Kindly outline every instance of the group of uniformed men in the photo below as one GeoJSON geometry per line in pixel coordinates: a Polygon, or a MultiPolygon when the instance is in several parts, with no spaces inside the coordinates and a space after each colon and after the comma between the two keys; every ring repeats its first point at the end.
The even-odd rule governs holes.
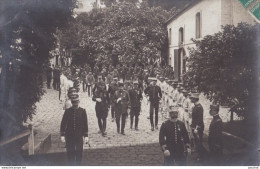
{"type": "MultiPolygon", "coordinates": [[[[163,123],[160,129],[159,140],[161,146],[165,157],[165,164],[170,165],[174,164],[181,165],[186,165],[185,152],[190,152],[190,139],[194,140],[196,149],[198,153],[198,160],[203,157],[203,150],[202,141],[204,128],[203,115],[203,108],[199,101],[199,93],[190,93],[184,89],[182,83],[161,77],[156,78],[149,78],[150,85],[145,88],[144,93],[150,102],[150,115],[149,117],[152,131],[159,129],[158,122],[159,110],[168,120],[163,123]],[[168,116],[163,112],[169,112],[168,116]],[[155,121],[153,117],[155,113],[155,121]]],[[[130,128],[133,128],[134,117],[135,119],[134,129],[138,131],[138,123],[141,107],[143,88],[138,81],[134,81],[131,87],[131,81],[125,80],[125,82],[118,80],[118,77],[114,77],[111,83],[106,84],[102,77],[98,75],[98,80],[95,84],[92,93],[92,100],[96,102],[96,116],[98,120],[99,131],[105,138],[106,134],[106,120],[111,106],[111,113],[112,121],[116,120],[117,132],[125,136],[125,125],[127,116],[130,112],[130,128]]],[[[61,125],[62,142],[66,140],[66,145],[69,159],[73,160],[79,163],[82,157],[83,143],[83,136],[86,143],[88,142],[88,135],[86,110],[78,107],[79,100],[78,96],[69,97],[73,106],[65,110],[61,125]],[[71,139],[76,136],[78,139],[71,139]],[[75,154],[73,158],[71,154],[75,154]]],[[[212,104],[210,107],[210,113],[213,117],[209,130],[208,144],[213,159],[220,159],[222,152],[222,121],[218,114],[219,109],[218,105],[212,104]]],[[[75,88],[79,88],[78,82],[75,88]]],[[[71,88],[70,90],[75,90],[71,88]]]]}

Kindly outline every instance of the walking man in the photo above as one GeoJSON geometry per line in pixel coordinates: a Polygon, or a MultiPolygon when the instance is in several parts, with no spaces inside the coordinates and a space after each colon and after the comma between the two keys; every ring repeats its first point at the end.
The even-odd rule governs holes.
{"type": "Polygon", "coordinates": [[[66,142],[66,147],[68,159],[70,165],[81,165],[83,150],[83,138],[85,143],[88,143],[88,121],[87,117],[86,110],[80,107],[79,106],[79,96],[80,95],[76,94],[71,98],[71,101],[73,106],[65,111],[61,122],[60,130],[61,136],[61,140],[62,142],[66,142]]]}
{"type": "Polygon", "coordinates": [[[158,79],[154,78],[152,80],[152,85],[148,87],[145,89],[144,93],[149,96],[150,106],[150,118],[151,130],[154,131],[154,126],[153,115],[155,111],[155,128],[158,129],[158,116],[159,102],[162,97],[161,87],[160,89],[160,87],[156,85],[157,80],[158,79]]]}
{"type": "Polygon", "coordinates": [[[118,86],[117,77],[115,78],[113,78],[113,80],[111,84],[109,86],[108,92],[110,96],[111,106],[111,115],[112,121],[113,123],[115,118],[116,102],[115,97],[115,93],[118,89],[118,86]]]}
{"type": "Polygon", "coordinates": [[[213,104],[211,105],[210,106],[210,115],[214,117],[213,118],[210,124],[209,129],[208,143],[209,147],[210,157],[210,165],[216,165],[221,164],[221,160],[223,147],[222,138],[223,124],[222,120],[219,115],[219,105],[213,104]]]}
{"type": "Polygon", "coordinates": [[[99,86],[95,92],[93,94],[93,101],[96,101],[96,107],[95,105],[96,115],[98,120],[98,124],[100,131],[101,134],[102,132],[102,136],[106,136],[106,119],[108,115],[109,106],[110,104],[109,95],[107,91],[106,92],[106,87],[105,82],[101,82],[99,86]]]}
{"type": "Polygon", "coordinates": [[[178,120],[178,114],[179,112],[178,107],[170,107],[169,115],[170,119],[163,123],[160,129],[159,136],[159,142],[163,151],[164,155],[164,164],[167,165],[186,165],[186,157],[184,152],[185,152],[187,148],[187,152],[189,153],[191,152],[190,147],[190,142],[187,130],[184,123],[178,120]]]}
{"type": "Polygon", "coordinates": [[[200,161],[203,155],[203,148],[202,143],[204,127],[203,116],[203,108],[201,104],[199,102],[199,93],[193,93],[190,97],[192,103],[194,103],[194,107],[192,110],[192,121],[191,125],[192,131],[194,137],[195,145],[197,149],[198,153],[197,161],[200,161]]]}
{"type": "Polygon", "coordinates": [[[117,132],[120,133],[120,120],[122,116],[121,127],[121,134],[124,135],[125,135],[124,130],[125,126],[126,118],[128,114],[129,108],[128,110],[129,98],[129,93],[124,90],[124,86],[123,82],[120,82],[118,87],[119,87],[115,94],[115,99],[114,97],[116,104],[116,115],[115,113],[116,118],[117,132]]]}
{"type": "Polygon", "coordinates": [[[142,98],[142,93],[140,88],[138,88],[138,81],[135,81],[134,84],[134,88],[129,91],[130,105],[131,109],[130,112],[130,116],[131,122],[130,126],[131,130],[133,126],[133,120],[135,116],[135,130],[138,130],[138,124],[139,118],[141,107],[141,103],[143,96],[142,98]]]}

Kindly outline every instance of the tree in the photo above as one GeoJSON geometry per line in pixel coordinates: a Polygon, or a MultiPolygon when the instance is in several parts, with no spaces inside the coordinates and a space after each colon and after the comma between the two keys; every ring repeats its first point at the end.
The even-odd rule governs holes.
{"type": "MultiPolygon", "coordinates": [[[[109,65],[111,64],[116,65],[120,63],[132,65],[137,62],[140,62],[144,64],[154,64],[159,58],[160,60],[161,53],[166,55],[165,48],[168,42],[165,22],[172,14],[159,7],[155,8],[151,8],[146,6],[138,7],[135,4],[126,2],[121,2],[109,8],[104,9],[98,12],[97,11],[93,11],[87,14],[79,15],[76,19],[77,24],[73,24],[83,26],[79,34],[81,38],[78,43],[78,48],[80,48],[82,52],[85,51],[85,59],[81,60],[81,63],[85,63],[89,61],[89,58],[95,58],[95,63],[103,65],[109,65]]],[[[73,36],[69,38],[75,39],[73,36]]],[[[69,45],[64,44],[65,46],[69,45]]]]}
{"type": "Polygon", "coordinates": [[[157,7],[159,6],[163,8],[163,9],[170,10],[175,7],[176,9],[180,9],[182,8],[192,0],[143,0],[147,2],[150,7],[157,7]]]}
{"type": "Polygon", "coordinates": [[[1,75],[0,94],[1,122],[1,131],[6,131],[2,133],[2,138],[20,130],[22,123],[32,118],[36,108],[35,103],[39,101],[44,92],[42,78],[44,68],[49,62],[50,57],[49,53],[55,46],[55,34],[57,27],[61,27],[64,26],[68,19],[72,17],[72,12],[75,5],[75,0],[54,0],[50,1],[40,0],[4,0],[0,2],[0,11],[1,20],[0,29],[0,50],[2,54],[1,66],[2,70],[1,75]],[[2,130],[4,128],[8,128],[10,130],[2,130]]]}
{"type": "Polygon", "coordinates": [[[252,26],[241,22],[238,26],[228,25],[223,27],[221,32],[211,35],[206,36],[201,40],[193,40],[197,47],[190,49],[190,56],[187,60],[188,70],[184,77],[184,83],[192,89],[196,88],[198,92],[204,93],[210,101],[218,102],[222,105],[230,107],[232,112],[234,112],[246,118],[253,117],[256,109],[257,91],[257,69],[258,57],[257,48],[258,50],[257,38],[259,37],[258,26],[252,26]]]}

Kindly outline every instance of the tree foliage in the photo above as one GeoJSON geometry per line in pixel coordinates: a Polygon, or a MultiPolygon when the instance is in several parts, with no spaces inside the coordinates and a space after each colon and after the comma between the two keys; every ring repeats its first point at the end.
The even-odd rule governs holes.
{"type": "Polygon", "coordinates": [[[255,101],[251,99],[256,99],[256,68],[258,59],[257,48],[257,39],[258,35],[257,26],[251,26],[247,24],[241,23],[238,26],[228,25],[222,28],[223,30],[213,35],[206,36],[201,40],[193,40],[197,47],[190,50],[190,56],[187,60],[188,64],[188,70],[184,77],[184,81],[191,89],[196,88],[199,92],[203,92],[211,101],[220,102],[220,104],[232,107],[231,111],[235,111],[238,115],[245,116],[245,112],[249,112],[250,104],[255,101]]]}
{"type": "Polygon", "coordinates": [[[72,12],[75,4],[75,0],[54,0],[50,1],[42,0],[4,0],[0,2],[0,50],[2,55],[1,64],[2,71],[1,72],[0,96],[1,104],[1,123],[2,127],[7,125],[18,126],[29,118],[31,119],[36,107],[35,104],[41,97],[44,92],[42,82],[42,76],[44,68],[49,61],[50,56],[49,52],[54,48],[56,43],[54,34],[58,26],[59,27],[64,26],[68,19],[72,16],[72,12]]]}
{"type": "MultiPolygon", "coordinates": [[[[89,13],[79,15],[75,20],[72,25],[76,25],[79,26],[81,31],[77,32],[81,38],[81,39],[69,36],[69,38],[78,40],[78,43],[74,43],[75,47],[78,45],[79,50],[84,51],[85,59],[79,59],[83,64],[90,61],[90,58],[95,58],[95,62],[99,64],[111,64],[115,65],[119,63],[129,64],[133,64],[136,62],[140,62],[144,64],[155,63],[160,57],[161,51],[165,56],[164,48],[167,44],[167,32],[165,22],[171,15],[172,13],[166,11],[159,7],[155,8],[151,8],[144,5],[139,8],[134,3],[123,2],[115,5],[109,8],[106,8],[100,11],[93,11],[89,13]]],[[[64,32],[74,29],[72,26],[64,32]]],[[[64,48],[71,45],[63,44],[64,48]]]]}

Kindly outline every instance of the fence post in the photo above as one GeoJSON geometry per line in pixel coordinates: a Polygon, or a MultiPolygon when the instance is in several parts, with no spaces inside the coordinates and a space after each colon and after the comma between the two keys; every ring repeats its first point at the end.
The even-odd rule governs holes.
{"type": "Polygon", "coordinates": [[[28,137],[28,154],[30,155],[34,155],[34,132],[33,127],[34,126],[30,125],[28,126],[31,132],[29,136],[28,137]]]}

